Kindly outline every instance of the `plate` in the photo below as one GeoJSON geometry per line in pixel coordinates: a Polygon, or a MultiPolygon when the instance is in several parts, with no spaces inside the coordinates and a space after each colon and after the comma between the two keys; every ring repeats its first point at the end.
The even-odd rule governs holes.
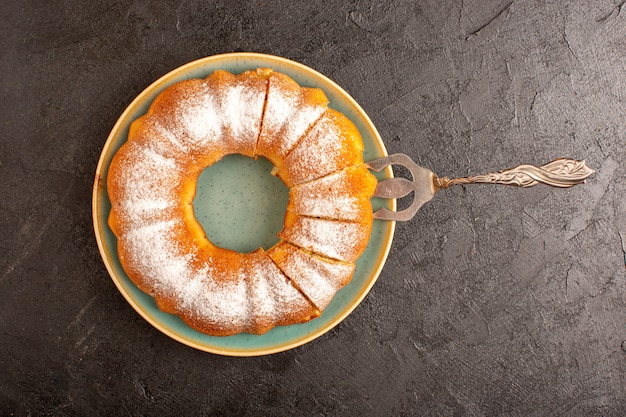
{"type": "MultiPolygon", "coordinates": [[[[353,121],[362,135],[365,147],[364,156],[366,161],[386,156],[387,151],[374,125],[362,108],[347,93],[331,80],[311,68],[296,62],[275,56],[253,53],[232,53],[203,58],[184,65],[168,73],[149,86],[131,102],[114,126],[103,148],[96,171],[92,200],[93,221],[99,250],[110,276],[121,293],[134,309],[149,323],[168,336],[191,347],[216,354],[235,356],[254,356],[275,353],[294,348],[316,339],[336,326],[358,306],[374,284],[388,255],[393,237],[395,222],[375,220],[370,240],[364,254],[358,259],[355,273],[350,283],[338,292],[320,317],[307,323],[277,327],[262,335],[241,334],[224,337],[208,336],[192,329],[176,316],[165,313],[158,309],[153,298],[139,290],[127,276],[120,264],[117,253],[117,239],[107,225],[110,207],[106,186],[108,168],[114,154],[126,140],[130,124],[144,113],[157,95],[172,84],[189,78],[204,78],[219,69],[237,73],[262,67],[269,68],[287,74],[302,86],[322,88],[330,101],[330,107],[342,112],[353,121]]],[[[395,200],[382,200],[375,198],[371,200],[374,208],[386,207],[395,211],[395,200]]],[[[378,174],[379,179],[392,177],[391,167],[378,174]]],[[[222,169],[229,169],[228,165],[242,163],[235,158],[231,162],[225,160],[222,169]]]]}

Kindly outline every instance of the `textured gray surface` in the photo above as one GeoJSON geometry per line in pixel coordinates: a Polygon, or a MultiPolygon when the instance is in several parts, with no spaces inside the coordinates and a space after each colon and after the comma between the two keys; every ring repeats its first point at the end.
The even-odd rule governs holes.
{"type": "Polygon", "coordinates": [[[626,411],[626,168],[626,6],[613,2],[465,1],[459,2],[288,2],[153,2],[5,1],[1,9],[0,102],[0,415],[373,415],[510,415],[624,415],[626,411]],[[157,77],[195,58],[237,50],[264,52],[297,60],[329,76],[354,96],[374,121],[391,152],[403,152],[440,175],[461,176],[528,163],[541,164],[560,156],[583,158],[598,171],[585,185],[566,190],[538,187],[524,190],[493,186],[460,187],[440,193],[410,223],[399,224],[390,257],[377,283],[363,303],[337,328],[312,343],[284,353],[251,359],[221,357],[187,348],[156,331],[127,304],[109,278],[98,253],[91,225],[90,196],[97,159],[110,129],[127,104],[157,77]]]}

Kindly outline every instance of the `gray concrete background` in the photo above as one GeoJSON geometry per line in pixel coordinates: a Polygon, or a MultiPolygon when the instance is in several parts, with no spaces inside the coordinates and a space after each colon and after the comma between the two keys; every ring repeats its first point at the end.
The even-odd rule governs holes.
{"type": "Polygon", "coordinates": [[[615,1],[481,1],[315,2],[267,1],[241,2],[9,1],[0,8],[0,115],[0,415],[37,415],[412,416],[419,415],[467,416],[626,415],[626,170],[626,10],[615,1]],[[561,156],[584,159],[598,172],[585,184],[564,191],[542,186],[524,190],[493,186],[458,187],[437,195],[410,223],[399,224],[390,257],[377,283],[363,303],[337,328],[312,343],[281,354],[245,359],[222,357],[197,351],[171,340],[145,322],[118,293],[100,258],[92,229],[90,199],[97,159],[111,127],[129,102],[156,78],[193,59],[230,51],[254,51],[283,56],[311,66],[342,85],[371,116],[391,152],[403,152],[440,175],[463,176],[529,163],[542,164],[561,156]]]}

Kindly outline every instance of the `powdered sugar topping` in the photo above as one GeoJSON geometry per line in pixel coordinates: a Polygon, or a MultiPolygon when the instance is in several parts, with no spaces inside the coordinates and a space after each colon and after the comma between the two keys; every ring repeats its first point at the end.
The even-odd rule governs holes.
{"type": "Polygon", "coordinates": [[[338,221],[314,218],[296,216],[295,220],[292,225],[287,226],[280,232],[279,236],[286,241],[315,253],[334,259],[349,262],[354,262],[364,249],[364,245],[357,245],[357,242],[367,242],[369,235],[369,226],[357,223],[349,223],[338,221]]]}

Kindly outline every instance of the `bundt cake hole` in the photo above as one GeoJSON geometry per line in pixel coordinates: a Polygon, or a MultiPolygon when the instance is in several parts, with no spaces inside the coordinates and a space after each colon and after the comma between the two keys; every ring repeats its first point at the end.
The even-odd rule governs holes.
{"type": "Polygon", "coordinates": [[[289,190],[280,179],[270,174],[273,167],[272,163],[263,157],[256,159],[234,154],[226,156],[216,163],[204,169],[198,178],[195,197],[193,203],[194,215],[204,230],[208,239],[217,246],[245,253],[253,251],[259,248],[269,249],[279,241],[277,235],[283,227],[284,218],[289,197],[289,190]]]}

